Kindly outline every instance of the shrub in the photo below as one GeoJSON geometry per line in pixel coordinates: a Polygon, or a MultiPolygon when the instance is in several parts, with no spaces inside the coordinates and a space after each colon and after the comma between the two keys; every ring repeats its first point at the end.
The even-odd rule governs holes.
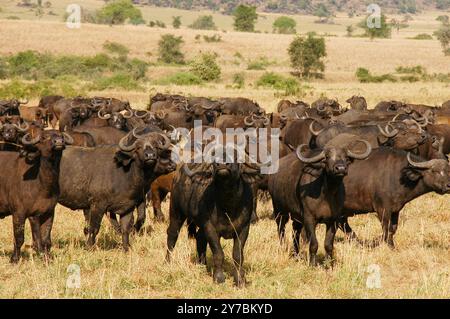
{"type": "Polygon", "coordinates": [[[410,39],[421,40],[431,40],[434,38],[430,35],[425,33],[420,33],[415,36],[410,38],[410,39]]]}
{"type": "Polygon", "coordinates": [[[264,70],[269,66],[272,64],[267,58],[268,57],[260,57],[255,60],[251,61],[248,62],[247,70],[264,70]]]}
{"type": "Polygon", "coordinates": [[[304,77],[309,77],[313,76],[318,77],[322,76],[320,72],[323,72],[325,68],[322,58],[326,56],[325,40],[321,37],[316,37],[314,33],[309,33],[307,38],[300,36],[296,37],[291,43],[288,49],[288,52],[290,57],[291,65],[295,71],[295,74],[304,77]]]}
{"type": "Polygon", "coordinates": [[[450,25],[442,25],[440,29],[434,33],[434,34],[440,42],[443,49],[444,54],[446,55],[450,55],[450,47],[449,49],[450,41],[450,25]]]}
{"type": "Polygon", "coordinates": [[[125,46],[119,43],[115,42],[106,41],[103,45],[103,49],[110,53],[115,54],[116,54],[119,56],[127,56],[129,52],[129,49],[125,46]]]}
{"type": "Polygon", "coordinates": [[[216,34],[212,36],[210,36],[204,35],[203,38],[205,41],[206,42],[210,43],[213,42],[222,42],[222,37],[220,35],[216,34]]]}
{"type": "Polygon", "coordinates": [[[142,90],[142,88],[139,84],[133,77],[128,74],[123,73],[119,73],[109,77],[101,78],[94,82],[93,86],[91,88],[96,90],[100,90],[113,89],[118,88],[126,90],[142,90]]]}
{"type": "Polygon", "coordinates": [[[221,72],[220,66],[216,63],[217,55],[214,53],[204,53],[194,59],[190,64],[190,71],[201,79],[205,81],[209,81],[216,80],[220,78],[221,72]]]}
{"type": "Polygon", "coordinates": [[[389,74],[384,74],[379,76],[375,76],[370,73],[368,69],[362,68],[358,68],[356,72],[356,76],[360,82],[365,83],[379,83],[387,81],[392,82],[396,82],[397,80],[393,75],[389,74]]]}
{"type": "Polygon", "coordinates": [[[234,29],[237,31],[250,32],[254,32],[255,23],[258,17],[256,11],[256,7],[240,4],[240,5],[236,7],[233,13],[234,19],[234,29]]]}
{"type": "Polygon", "coordinates": [[[319,19],[317,22],[322,23],[327,23],[330,18],[331,16],[332,18],[332,13],[323,3],[319,3],[316,8],[315,8],[313,13],[315,17],[316,16],[320,18],[319,19]]]}
{"type": "Polygon", "coordinates": [[[396,72],[400,74],[414,74],[423,75],[427,73],[425,68],[423,66],[419,65],[411,67],[406,67],[400,66],[395,69],[396,72]]]}
{"type": "Polygon", "coordinates": [[[354,29],[353,25],[350,25],[346,27],[346,32],[347,32],[346,36],[348,37],[352,37],[353,35],[354,29]]]}
{"type": "Polygon", "coordinates": [[[16,16],[7,16],[6,19],[11,20],[20,20],[20,18],[16,16]]]}
{"type": "Polygon", "coordinates": [[[181,36],[177,37],[171,34],[162,35],[158,43],[159,48],[158,52],[159,56],[158,60],[165,63],[183,64],[185,63],[184,59],[184,55],[181,51],[181,46],[184,42],[181,36]]]}
{"type": "Polygon", "coordinates": [[[157,20],[155,21],[150,21],[148,25],[150,27],[166,28],[166,24],[164,22],[157,20]]]}
{"type": "Polygon", "coordinates": [[[199,16],[189,27],[193,29],[206,30],[217,30],[217,28],[211,15],[202,15],[204,16],[199,16]]]}
{"type": "Polygon", "coordinates": [[[362,28],[366,32],[362,35],[365,36],[370,37],[370,39],[377,38],[390,38],[391,36],[391,25],[386,22],[386,16],[382,13],[380,20],[380,27],[378,28],[375,26],[368,27],[367,22],[367,18],[360,22],[358,26],[362,28]]]}
{"type": "Polygon", "coordinates": [[[157,83],[161,85],[167,85],[171,84],[183,86],[183,85],[187,86],[188,85],[199,85],[203,83],[202,79],[200,78],[196,75],[189,72],[178,72],[163,79],[158,81],[157,83]]]}
{"type": "Polygon", "coordinates": [[[260,77],[256,83],[259,88],[260,86],[265,87],[272,88],[276,90],[284,90],[285,95],[297,95],[300,91],[300,86],[298,82],[295,78],[287,78],[272,72],[267,72],[260,77]]]}
{"type": "Polygon", "coordinates": [[[448,15],[441,15],[439,16],[435,19],[443,24],[449,24],[449,22],[450,20],[448,15]]]}
{"type": "Polygon", "coordinates": [[[292,34],[296,33],[296,25],[297,25],[295,20],[289,17],[283,16],[281,16],[276,19],[273,24],[273,31],[274,33],[287,34],[292,34]]]}
{"type": "Polygon", "coordinates": [[[179,29],[182,23],[181,22],[181,16],[173,16],[172,19],[172,25],[175,29],[179,29]]]}
{"type": "Polygon", "coordinates": [[[233,75],[233,87],[239,89],[244,88],[245,86],[245,77],[243,73],[237,73],[233,75]]]}
{"type": "Polygon", "coordinates": [[[116,0],[109,2],[96,13],[98,23],[112,24],[110,25],[119,24],[124,24],[127,19],[131,21],[143,21],[142,15],[141,11],[132,4],[131,0],[116,0]]]}
{"type": "Polygon", "coordinates": [[[73,79],[69,81],[67,80],[43,80],[32,83],[27,83],[16,79],[0,86],[0,98],[23,98],[40,97],[46,95],[60,95],[68,97],[73,97],[79,95],[86,95],[85,89],[81,86],[75,86],[75,82],[73,79]]]}

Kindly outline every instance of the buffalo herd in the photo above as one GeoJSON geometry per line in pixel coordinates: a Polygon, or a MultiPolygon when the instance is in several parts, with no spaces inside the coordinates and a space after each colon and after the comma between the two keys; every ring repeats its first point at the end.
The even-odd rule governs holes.
{"type": "Polygon", "coordinates": [[[394,247],[394,235],[398,227],[399,214],[405,204],[426,193],[449,194],[450,190],[450,100],[439,106],[406,103],[399,101],[382,101],[370,109],[363,96],[354,96],[345,101],[349,106],[342,106],[337,100],[322,98],[310,104],[303,101],[280,100],[274,113],[269,113],[254,101],[244,98],[227,98],[215,99],[158,93],[152,97],[146,110],[132,108],[129,102],[113,98],[44,96],[36,107],[18,99],[0,100],[0,219],[12,214],[14,245],[11,262],[19,262],[24,241],[25,220],[30,222],[34,249],[48,257],[51,247],[51,234],[56,204],[83,211],[86,223],[83,231],[87,238],[86,248],[94,246],[104,215],[122,238],[122,247],[126,251],[130,248],[130,233],[141,234],[145,223],[147,202],[152,202],[155,221],[166,220],[160,204],[170,192],[170,202],[166,260],[170,261],[181,228],[186,222],[189,236],[196,239],[199,263],[206,264],[206,251],[208,244],[213,254],[213,279],[220,284],[225,280],[223,268],[224,253],[220,243],[220,238],[233,239],[234,282],[238,287],[246,283],[243,265],[244,249],[251,224],[257,222],[256,205],[261,194],[271,195],[274,218],[281,243],[285,238],[285,226],[290,219],[293,226],[293,255],[299,254],[302,230],[309,247],[309,261],[312,266],[317,264],[318,241],[316,235],[316,225],[326,224],[325,246],[326,257],[333,261],[333,245],[336,232],[340,228],[349,240],[360,241],[348,222],[352,215],[376,212],[382,227],[382,238],[389,246],[394,247]],[[221,141],[208,149],[205,141],[195,144],[190,151],[198,147],[213,160],[175,161],[174,150],[183,140],[178,133],[181,128],[191,132],[199,122],[203,131],[214,127],[224,133],[231,129],[266,129],[268,139],[276,132],[279,145],[277,157],[278,169],[268,174],[263,172],[264,160],[249,156],[248,146],[241,161],[226,161],[220,158],[218,147],[224,147],[228,154],[239,156],[238,149],[221,141]]]}

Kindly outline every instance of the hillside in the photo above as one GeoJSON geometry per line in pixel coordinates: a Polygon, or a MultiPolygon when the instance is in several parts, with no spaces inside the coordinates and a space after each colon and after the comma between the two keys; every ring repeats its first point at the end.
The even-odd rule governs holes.
{"type": "Polygon", "coordinates": [[[353,12],[358,13],[365,12],[368,4],[375,3],[379,5],[385,12],[392,13],[415,13],[425,10],[448,10],[450,7],[450,0],[376,0],[372,1],[344,0],[249,0],[245,1],[235,0],[192,0],[188,1],[172,0],[134,0],[135,4],[150,5],[160,7],[170,7],[191,10],[207,9],[226,13],[230,13],[238,4],[243,3],[249,4],[257,7],[259,11],[267,12],[286,13],[302,13],[313,14],[319,5],[323,4],[331,12],[353,12]]]}

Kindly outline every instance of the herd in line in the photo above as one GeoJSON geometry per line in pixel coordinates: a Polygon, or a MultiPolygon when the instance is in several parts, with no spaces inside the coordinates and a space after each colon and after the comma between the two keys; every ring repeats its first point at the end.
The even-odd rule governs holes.
{"type": "MultiPolygon", "coordinates": [[[[239,286],[245,284],[245,275],[243,267],[244,249],[251,223],[257,222],[256,206],[259,192],[269,193],[273,203],[273,214],[280,240],[284,241],[286,223],[292,219],[294,254],[299,254],[300,234],[304,228],[309,247],[309,263],[316,266],[318,245],[315,226],[320,223],[326,224],[325,249],[328,258],[333,259],[333,243],[337,229],[341,229],[350,239],[359,240],[348,221],[352,215],[376,212],[382,226],[382,238],[393,248],[400,212],[406,203],[428,192],[450,194],[450,164],[447,156],[450,152],[450,100],[439,106],[405,103],[398,101],[382,101],[369,111],[364,97],[354,96],[346,101],[350,107],[343,107],[335,100],[321,98],[310,105],[302,101],[281,100],[275,113],[268,113],[255,102],[245,98],[226,98],[215,100],[202,97],[188,97],[158,93],[152,97],[146,111],[133,109],[128,102],[112,98],[95,97],[91,98],[52,96],[42,97],[37,107],[26,106],[28,101],[0,99],[0,219],[12,215],[14,234],[14,248],[10,262],[18,262],[24,239],[24,226],[27,218],[31,226],[34,250],[47,256],[51,247],[51,233],[56,203],[84,213],[88,249],[93,246],[105,214],[116,231],[121,234],[123,250],[128,251],[130,232],[140,233],[145,222],[147,202],[151,201],[156,221],[164,221],[161,203],[167,194],[171,192],[166,260],[170,260],[181,227],[187,222],[189,236],[196,239],[199,263],[206,264],[206,249],[208,244],[213,254],[213,277],[215,282],[224,282],[223,261],[224,255],[219,238],[233,239],[234,282],[239,286]],[[246,157],[245,163],[216,161],[196,163],[174,163],[172,155],[173,145],[179,143],[177,128],[193,129],[195,121],[201,121],[203,130],[213,126],[224,132],[228,128],[268,128],[281,130],[278,172],[267,175],[261,174],[262,160],[246,157]]],[[[214,153],[219,150],[213,148],[208,151],[214,153]]]]}

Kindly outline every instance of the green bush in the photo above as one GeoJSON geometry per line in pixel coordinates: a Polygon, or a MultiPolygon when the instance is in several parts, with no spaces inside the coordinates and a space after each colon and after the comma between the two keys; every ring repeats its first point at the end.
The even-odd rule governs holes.
{"type": "Polygon", "coordinates": [[[276,74],[272,72],[267,72],[260,77],[256,83],[257,87],[265,87],[272,88],[276,90],[284,90],[284,95],[297,95],[301,89],[298,81],[294,78],[289,77],[289,78],[276,74]]]}
{"type": "Polygon", "coordinates": [[[233,13],[234,19],[234,28],[236,31],[249,32],[254,32],[255,23],[256,23],[258,16],[256,12],[256,7],[244,5],[245,4],[241,4],[236,7],[233,13]]]}
{"type": "Polygon", "coordinates": [[[193,29],[204,30],[217,30],[217,28],[211,15],[202,15],[204,16],[199,16],[189,27],[193,29]]]}
{"type": "Polygon", "coordinates": [[[16,79],[0,86],[0,98],[27,98],[40,97],[46,95],[60,95],[68,97],[73,97],[79,95],[86,95],[85,88],[73,81],[61,80],[43,80],[32,83],[27,83],[16,79]]]}
{"type": "Polygon", "coordinates": [[[178,72],[163,79],[158,81],[157,83],[161,85],[169,85],[171,84],[183,86],[192,85],[199,85],[203,83],[202,79],[196,75],[189,72],[178,72]]]}
{"type": "Polygon", "coordinates": [[[150,21],[148,25],[148,26],[153,27],[166,28],[166,24],[163,22],[159,20],[155,20],[157,21],[150,21]]]}
{"type": "Polygon", "coordinates": [[[430,35],[425,33],[420,33],[415,36],[410,38],[410,39],[421,40],[431,40],[434,38],[430,35]]]}
{"type": "Polygon", "coordinates": [[[370,71],[364,68],[358,68],[356,72],[356,76],[361,83],[379,83],[387,81],[392,82],[397,82],[397,78],[390,74],[384,74],[379,76],[375,76],[370,73],[370,71]]]}
{"type": "Polygon", "coordinates": [[[366,32],[362,35],[370,38],[370,39],[377,38],[390,38],[391,36],[392,30],[391,25],[386,22],[386,16],[382,13],[380,20],[380,26],[379,28],[375,27],[369,27],[367,24],[367,17],[358,24],[358,26],[362,28],[362,29],[366,32]]]}
{"type": "Polygon", "coordinates": [[[221,72],[220,66],[216,63],[217,54],[213,53],[204,53],[195,58],[190,64],[190,71],[201,79],[205,81],[211,81],[216,80],[220,78],[221,72]]]}
{"type": "Polygon", "coordinates": [[[406,67],[400,66],[395,69],[396,73],[403,74],[411,74],[424,75],[427,73],[425,68],[423,66],[419,65],[411,67],[406,67]]]}
{"type": "Polygon", "coordinates": [[[127,20],[135,22],[138,21],[143,22],[142,14],[140,10],[134,6],[131,0],[115,0],[110,2],[109,2],[97,12],[96,17],[97,22],[100,23],[115,25],[116,24],[124,24],[127,20]]]}
{"type": "Polygon", "coordinates": [[[267,58],[268,57],[260,57],[256,59],[248,62],[247,70],[264,70],[269,66],[272,64],[267,58]]]}
{"type": "Polygon", "coordinates": [[[440,42],[443,49],[444,54],[446,55],[450,55],[450,25],[446,24],[443,24],[440,29],[435,32],[434,33],[434,34],[440,42]]]}
{"type": "Polygon", "coordinates": [[[171,34],[166,34],[162,35],[158,43],[159,49],[159,56],[158,60],[165,63],[172,64],[170,63],[179,64],[183,64],[185,63],[184,59],[184,55],[181,51],[181,45],[185,42],[181,36],[177,37],[171,34]]]}
{"type": "Polygon", "coordinates": [[[142,88],[139,84],[131,75],[123,73],[119,73],[109,77],[101,78],[95,81],[91,89],[100,90],[113,89],[117,88],[127,90],[142,90],[142,88]]]}
{"type": "Polygon", "coordinates": [[[243,73],[237,73],[233,75],[233,87],[239,89],[244,88],[245,86],[245,77],[243,73]]]}
{"type": "Polygon", "coordinates": [[[7,16],[6,19],[9,20],[20,20],[20,18],[16,16],[7,16]]]}
{"type": "Polygon", "coordinates": [[[173,16],[172,19],[172,25],[175,29],[179,29],[182,23],[181,22],[181,16],[173,16]]]}
{"type": "Polygon", "coordinates": [[[295,20],[289,17],[285,16],[281,16],[276,19],[273,24],[273,31],[274,33],[287,34],[295,34],[296,32],[296,25],[297,25],[295,20]]]}
{"type": "Polygon", "coordinates": [[[314,33],[308,33],[306,38],[299,36],[294,39],[289,46],[288,51],[290,58],[292,68],[295,70],[295,74],[302,77],[322,77],[321,71],[322,73],[325,68],[322,58],[326,56],[326,49],[324,37],[316,37],[314,33]]]}
{"type": "Polygon", "coordinates": [[[125,46],[119,43],[115,42],[106,41],[103,45],[103,49],[108,52],[113,54],[117,54],[119,56],[124,56],[126,57],[129,53],[129,49],[125,46]]]}

